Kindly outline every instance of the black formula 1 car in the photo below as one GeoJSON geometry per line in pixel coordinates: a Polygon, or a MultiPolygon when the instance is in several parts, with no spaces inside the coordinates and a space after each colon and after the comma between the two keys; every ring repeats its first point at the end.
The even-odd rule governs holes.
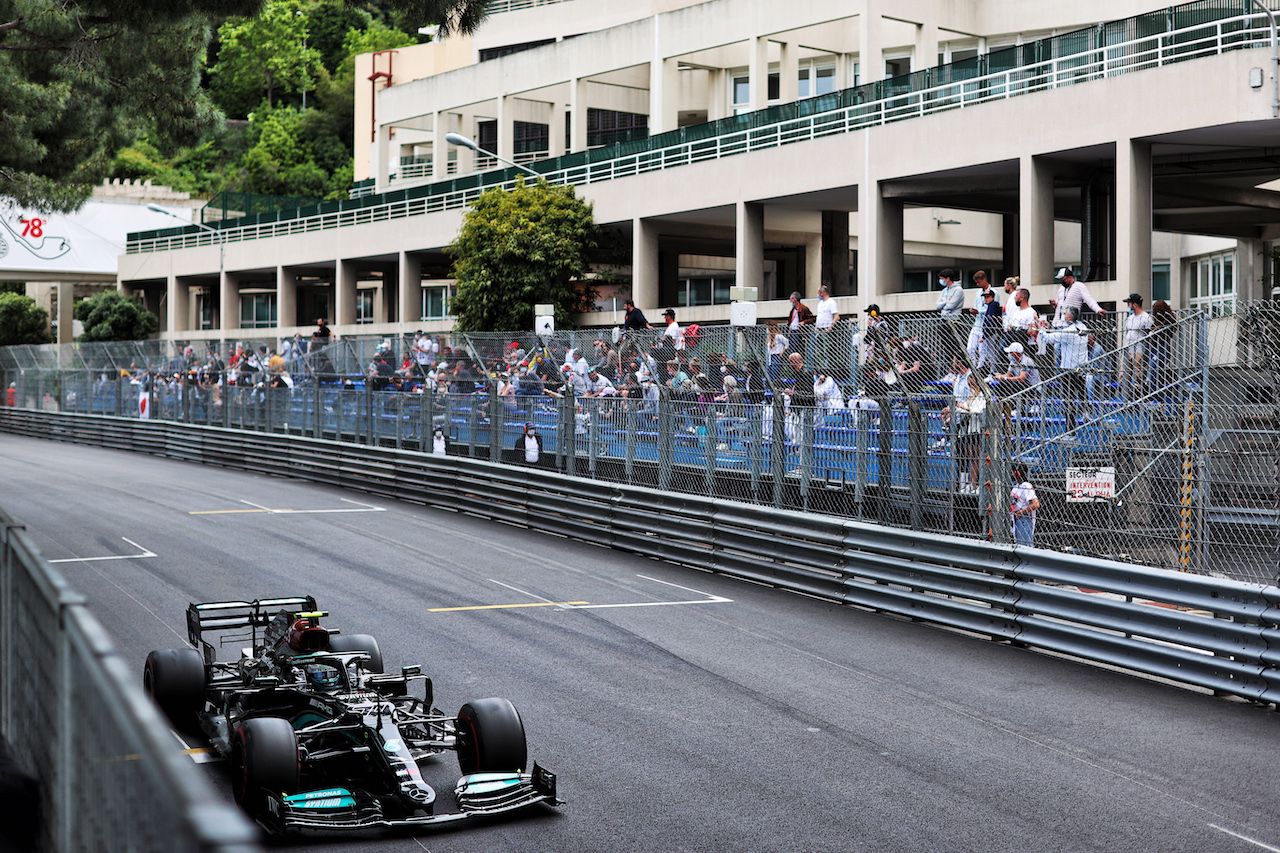
{"type": "Polygon", "coordinates": [[[402,667],[398,674],[386,674],[377,640],[366,634],[343,634],[319,623],[327,614],[318,610],[313,596],[190,604],[186,617],[191,648],[153,651],[146,657],[144,687],[178,729],[199,730],[230,764],[233,792],[238,803],[270,833],[301,829],[351,829],[382,826],[420,826],[506,812],[540,803],[558,805],[555,775],[534,764],[529,768],[523,723],[515,707],[506,699],[492,698],[465,703],[455,717],[434,708],[432,682],[415,666],[402,667]],[[457,812],[435,813],[436,791],[423,780],[420,764],[445,751],[455,751],[462,774],[453,791],[457,812]],[[235,662],[219,662],[213,639],[221,646],[246,643],[235,662]],[[411,696],[410,685],[420,685],[424,696],[411,696]]]}

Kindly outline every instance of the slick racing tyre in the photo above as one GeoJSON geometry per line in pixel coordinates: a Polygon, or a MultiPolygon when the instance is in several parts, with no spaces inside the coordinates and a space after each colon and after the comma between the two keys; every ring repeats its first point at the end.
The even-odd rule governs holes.
{"type": "Polygon", "coordinates": [[[160,707],[173,725],[180,730],[197,730],[198,716],[205,704],[205,667],[200,653],[193,648],[154,650],[147,657],[144,665],[143,682],[144,689],[160,707]]]}
{"type": "Polygon", "coordinates": [[[366,652],[370,654],[370,660],[365,663],[366,670],[375,673],[384,673],[384,667],[383,659],[378,642],[373,636],[366,634],[340,634],[329,636],[329,652],[366,652]]]}
{"type": "Polygon", "coordinates": [[[238,725],[233,735],[230,765],[234,798],[249,815],[257,815],[266,806],[262,791],[269,790],[278,793],[296,792],[299,781],[299,752],[294,729],[288,720],[272,717],[261,717],[245,720],[238,725]]]}
{"type": "Polygon", "coordinates": [[[457,719],[458,742],[457,747],[459,766],[464,775],[482,772],[502,772],[523,771],[527,760],[527,749],[525,732],[521,718],[511,702],[502,698],[489,698],[473,701],[462,706],[457,719]]]}

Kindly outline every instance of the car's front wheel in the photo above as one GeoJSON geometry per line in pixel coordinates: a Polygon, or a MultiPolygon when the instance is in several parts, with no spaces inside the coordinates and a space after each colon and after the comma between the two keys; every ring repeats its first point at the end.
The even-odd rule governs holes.
{"type": "Polygon", "coordinates": [[[502,698],[488,698],[473,701],[462,706],[457,719],[457,752],[460,769],[464,775],[482,772],[502,772],[523,771],[527,760],[527,748],[525,731],[519,714],[511,702],[502,698]]]}
{"type": "Polygon", "coordinates": [[[144,689],[163,711],[173,725],[180,730],[193,730],[197,725],[199,713],[203,710],[205,701],[206,675],[203,659],[196,649],[184,648],[152,651],[147,657],[144,665],[143,682],[144,689]]]}
{"type": "Polygon", "coordinates": [[[238,804],[251,815],[259,813],[265,806],[263,791],[285,793],[297,791],[299,779],[299,751],[294,729],[288,720],[272,717],[259,717],[245,720],[238,724],[234,732],[230,762],[233,793],[238,804]]]}

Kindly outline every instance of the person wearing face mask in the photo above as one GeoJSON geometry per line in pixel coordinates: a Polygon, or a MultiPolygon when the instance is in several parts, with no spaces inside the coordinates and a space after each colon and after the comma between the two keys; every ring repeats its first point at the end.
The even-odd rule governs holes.
{"type": "Polygon", "coordinates": [[[441,456],[447,455],[448,451],[448,441],[441,426],[434,427],[432,443],[432,455],[441,456]]]}
{"type": "Polygon", "coordinates": [[[1154,318],[1143,309],[1143,297],[1137,293],[1132,293],[1125,301],[1128,307],[1129,312],[1125,322],[1125,366],[1124,387],[1132,395],[1140,395],[1144,382],[1146,355],[1146,339],[1154,325],[1154,318]]]}
{"type": "Polygon", "coordinates": [[[935,306],[944,319],[956,319],[960,318],[964,302],[963,289],[961,283],[955,280],[955,271],[947,267],[939,273],[938,284],[942,289],[935,306]]]}
{"type": "Polygon", "coordinates": [[[540,461],[542,444],[535,425],[531,422],[526,422],[522,434],[516,440],[513,448],[520,453],[521,462],[531,465],[536,465],[540,461]]]}

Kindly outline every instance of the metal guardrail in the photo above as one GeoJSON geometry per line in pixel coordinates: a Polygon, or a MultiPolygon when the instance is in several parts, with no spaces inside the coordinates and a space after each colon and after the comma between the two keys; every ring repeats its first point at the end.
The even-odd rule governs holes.
{"type": "Polygon", "coordinates": [[[236,808],[223,804],[188,758],[181,754],[166,722],[141,689],[140,663],[122,659],[80,595],[42,558],[22,526],[0,511],[0,729],[9,741],[20,767],[38,778],[42,802],[37,837],[38,849],[46,851],[190,851],[194,853],[251,853],[259,850],[256,830],[236,808]]]}
{"type": "MultiPolygon", "coordinates": [[[[752,152],[1077,84],[1237,50],[1269,45],[1268,20],[1262,13],[1250,14],[1247,0],[1199,1],[1016,46],[981,57],[642,139],[534,162],[529,165],[553,184],[584,185],[752,152]]],[[[510,188],[526,176],[521,169],[508,168],[243,220],[212,233],[191,226],[129,234],[126,252],[136,254],[275,237],[375,222],[465,207],[491,187],[510,188]]]]}
{"type": "Polygon", "coordinates": [[[1107,664],[1261,702],[1280,702],[1280,679],[1271,640],[1280,635],[1280,588],[982,542],[631,486],[578,479],[538,469],[323,440],[267,435],[242,443],[239,433],[218,428],[13,410],[0,412],[0,430],[89,444],[134,449],[164,456],[338,485],[383,497],[473,514],[821,598],[1107,664]]]}

